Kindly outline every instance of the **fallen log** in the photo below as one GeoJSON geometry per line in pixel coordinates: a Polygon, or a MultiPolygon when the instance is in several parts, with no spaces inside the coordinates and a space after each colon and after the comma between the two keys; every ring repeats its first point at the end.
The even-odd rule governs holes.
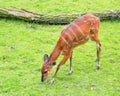
{"type": "MultiPolygon", "coordinates": [[[[16,8],[14,9],[0,8],[0,18],[14,18],[30,22],[40,23],[55,24],[67,24],[71,22],[78,17],[83,15],[87,13],[78,13],[72,14],[74,13],[68,14],[55,15],[49,14],[43,14],[37,13],[23,9],[18,9],[16,8]]],[[[111,10],[102,12],[98,12],[94,13],[96,12],[90,13],[92,14],[99,17],[102,20],[109,20],[120,19],[120,10],[111,10]]]]}

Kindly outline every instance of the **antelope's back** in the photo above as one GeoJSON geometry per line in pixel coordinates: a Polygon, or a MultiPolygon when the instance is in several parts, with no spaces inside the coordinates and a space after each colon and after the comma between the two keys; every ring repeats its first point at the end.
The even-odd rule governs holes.
{"type": "Polygon", "coordinates": [[[63,43],[67,45],[71,46],[76,43],[80,43],[78,44],[82,43],[80,44],[85,43],[81,41],[85,41],[85,42],[89,39],[90,31],[94,29],[94,30],[98,30],[99,26],[100,20],[99,18],[95,16],[90,14],[86,14],[86,15],[80,17],[76,19],[72,22],[65,28],[63,30],[61,34],[60,38],[62,42],[63,43]]]}

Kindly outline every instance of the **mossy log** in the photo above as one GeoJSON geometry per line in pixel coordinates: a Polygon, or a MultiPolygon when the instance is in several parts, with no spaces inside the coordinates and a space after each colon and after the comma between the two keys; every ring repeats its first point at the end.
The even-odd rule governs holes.
{"type": "MultiPolygon", "coordinates": [[[[67,24],[71,22],[78,17],[83,15],[86,14],[88,13],[79,13],[63,14],[58,15],[48,14],[42,14],[29,11],[24,9],[20,9],[14,8],[15,9],[0,8],[0,18],[14,18],[30,22],[40,23],[55,24],[67,24]]],[[[109,20],[120,19],[120,10],[108,10],[110,11],[98,12],[97,12],[90,13],[98,17],[102,20],[109,20]]]]}

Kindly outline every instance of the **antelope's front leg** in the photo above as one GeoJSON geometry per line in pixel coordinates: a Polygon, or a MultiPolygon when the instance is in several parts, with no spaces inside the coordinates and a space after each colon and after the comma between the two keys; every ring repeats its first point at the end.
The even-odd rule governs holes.
{"type": "Polygon", "coordinates": [[[68,75],[72,75],[73,72],[72,67],[72,54],[71,52],[70,61],[70,70],[68,74],[68,75]]]}
{"type": "Polygon", "coordinates": [[[65,64],[65,63],[69,57],[69,55],[65,56],[64,56],[62,60],[58,66],[57,67],[55,74],[53,76],[51,82],[50,80],[50,84],[53,84],[54,82],[54,80],[59,69],[60,69],[61,65],[65,64]]]}

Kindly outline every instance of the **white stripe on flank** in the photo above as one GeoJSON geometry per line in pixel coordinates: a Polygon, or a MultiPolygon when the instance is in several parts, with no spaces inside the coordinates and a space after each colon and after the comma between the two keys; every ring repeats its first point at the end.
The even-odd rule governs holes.
{"type": "Polygon", "coordinates": [[[78,40],[78,38],[75,32],[70,28],[67,29],[74,35],[77,40],[78,40]]]}
{"type": "Polygon", "coordinates": [[[85,35],[83,31],[81,30],[80,26],[79,26],[73,22],[71,24],[76,27],[83,36],[85,35]]]}
{"type": "Polygon", "coordinates": [[[72,39],[71,35],[67,32],[64,33],[69,37],[70,40],[72,40],[72,39]]]}
{"type": "Polygon", "coordinates": [[[61,36],[62,40],[69,46],[69,44],[65,38],[61,36]]]}

